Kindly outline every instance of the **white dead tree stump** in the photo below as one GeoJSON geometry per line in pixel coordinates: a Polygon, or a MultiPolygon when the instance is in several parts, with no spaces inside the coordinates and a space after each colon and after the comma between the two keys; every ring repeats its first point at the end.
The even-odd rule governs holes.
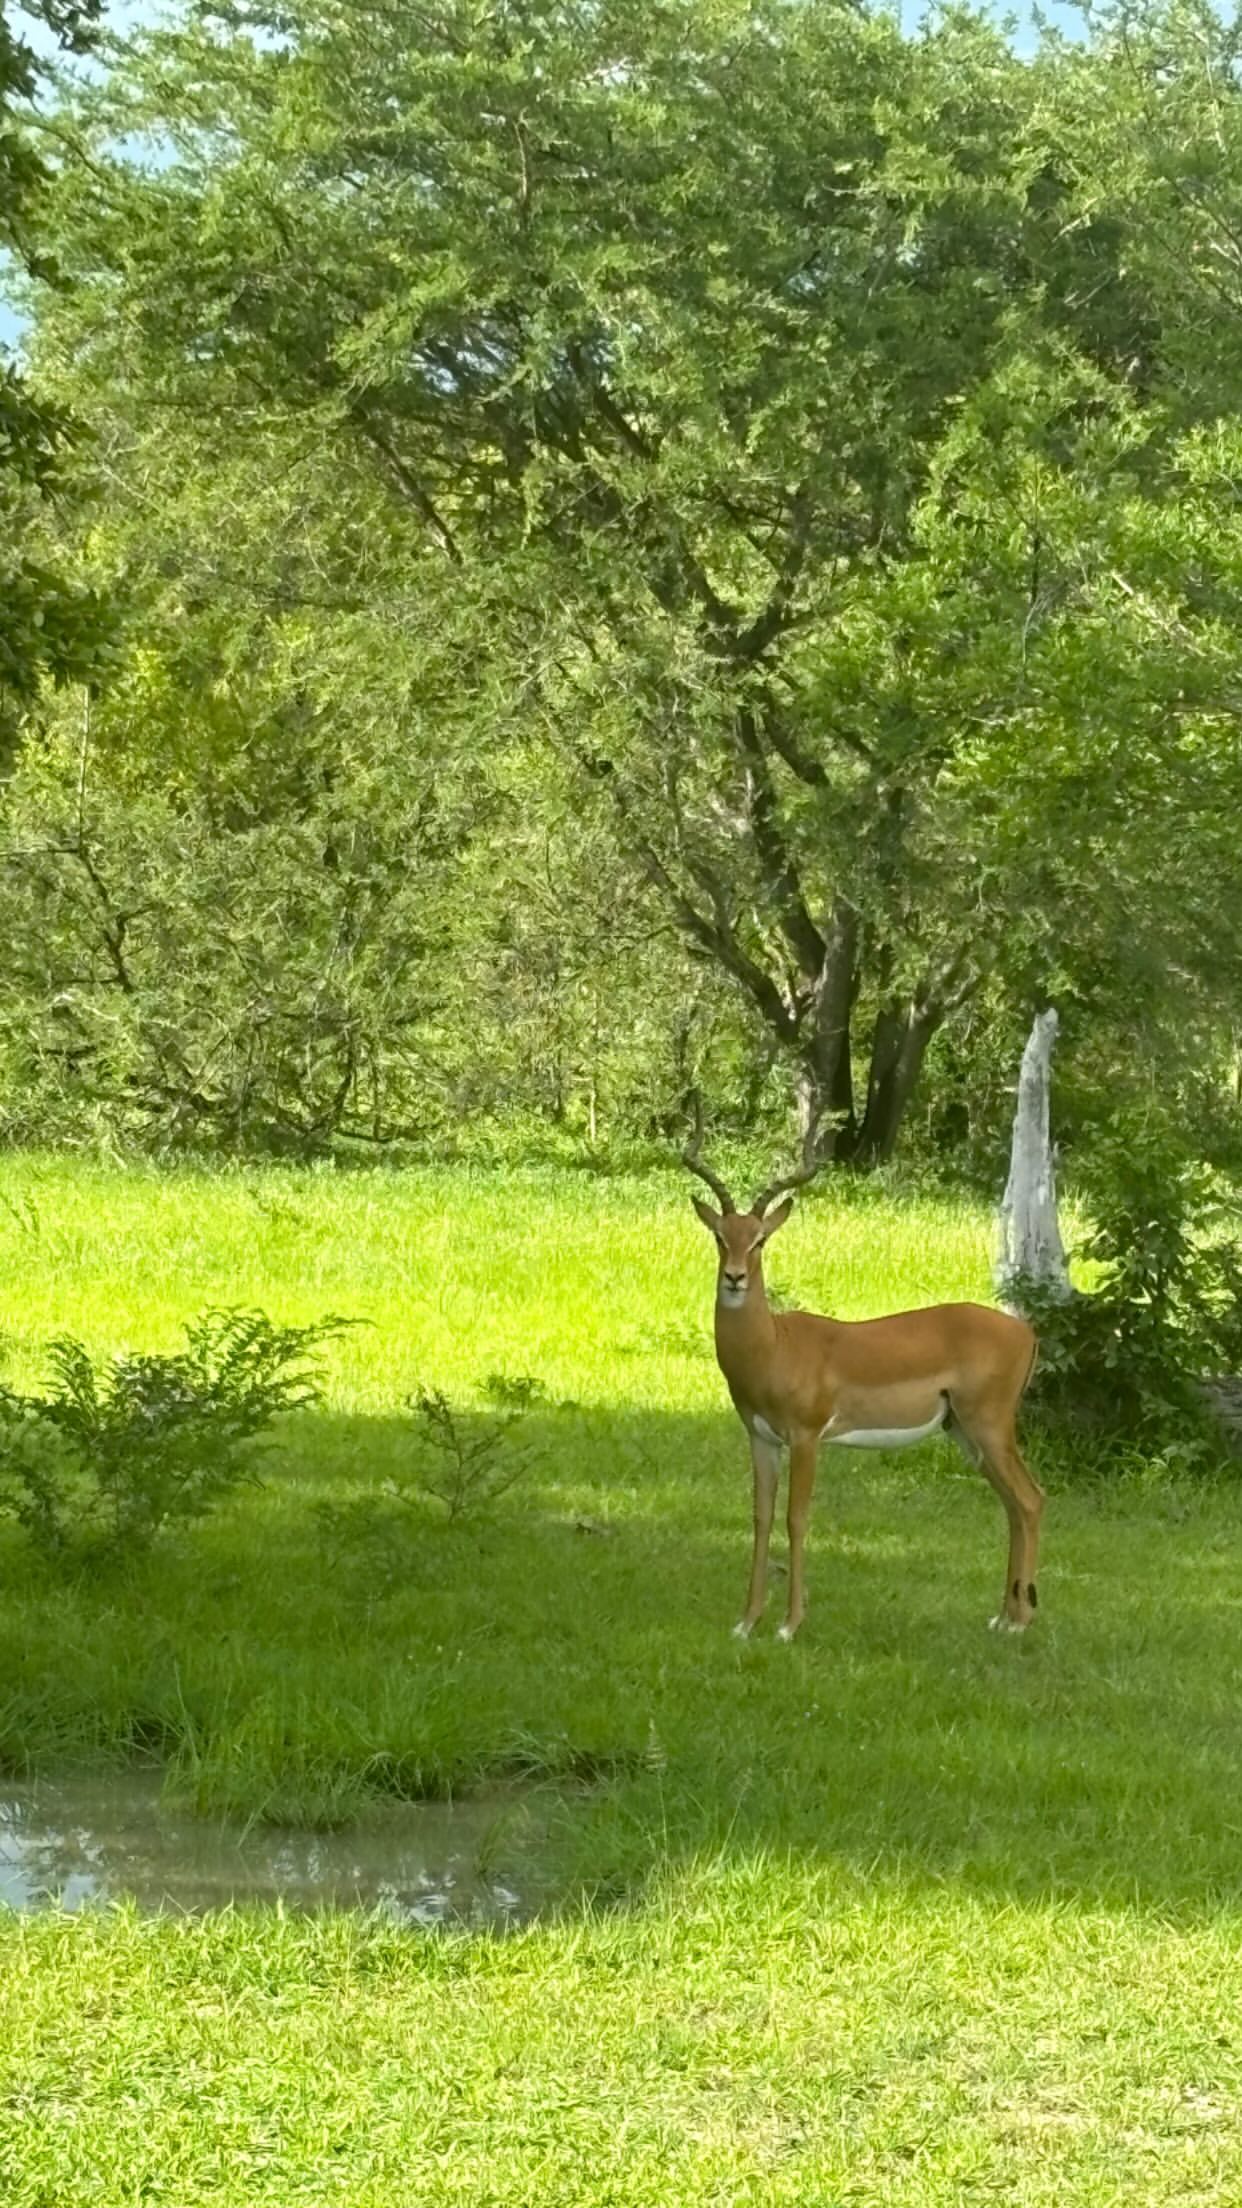
{"type": "Polygon", "coordinates": [[[1010,1171],[1000,1210],[1000,1253],[995,1277],[1002,1302],[1009,1302],[1016,1282],[1026,1278],[1066,1301],[1072,1292],[1059,1225],[1049,1111],[1051,1058],[1059,1023],[1056,1011],[1050,1008],[1036,1017],[1022,1057],[1012,1137],[1010,1171]]]}

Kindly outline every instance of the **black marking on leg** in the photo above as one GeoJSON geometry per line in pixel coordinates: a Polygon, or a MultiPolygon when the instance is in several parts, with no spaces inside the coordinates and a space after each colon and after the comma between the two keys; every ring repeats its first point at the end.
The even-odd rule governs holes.
{"type": "Polygon", "coordinates": [[[1015,1599],[1020,1601],[1022,1597],[1022,1586],[1020,1580],[1015,1579],[1012,1591],[1015,1599]]]}
{"type": "Polygon", "coordinates": [[[1036,1587],[1034,1583],[1029,1583],[1027,1589],[1027,1599],[1032,1610],[1037,1608],[1038,1601],[1036,1587]]]}

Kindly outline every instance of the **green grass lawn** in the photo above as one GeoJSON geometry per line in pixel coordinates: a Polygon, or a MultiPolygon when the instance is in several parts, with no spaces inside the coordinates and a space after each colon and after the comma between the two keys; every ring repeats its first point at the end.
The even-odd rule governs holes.
{"type": "MultiPolygon", "coordinates": [[[[710,1350],[713,1253],[680,1185],[570,1175],[170,1173],[11,1159],[0,1164],[0,1319],[11,1378],[31,1379],[47,1336],[67,1328],[98,1350],[174,1347],[182,1321],[210,1302],[259,1303],[281,1321],[344,1311],[372,1322],[331,1346],[325,1408],[291,1423],[256,1489],[126,1573],[86,1586],[47,1582],[13,1534],[0,1539],[0,1760],[23,1772],[73,1760],[159,1758],[173,1790],[205,1811],[326,1823],[367,1816],[381,1797],[459,1790],[519,1768],[569,1782],[494,1834],[497,1860],[543,1912],[510,1938],[414,1935],[362,1920],[241,1912],[210,1920],[0,1919],[0,2200],[14,2208],[211,2204],[644,2203],[1236,2202],[1242,2195],[1239,1710],[1242,1503],[1233,1488],[1075,1489],[1070,1465],[1036,1462],[1049,1493],[1038,1625],[1020,1642],[988,1634],[1005,1560],[1001,1510],[948,1444],[896,1456],[824,1455],[810,1553],[810,1616],[792,1650],[774,1643],[782,1587],[761,1638],[731,1641],[749,1556],[748,1457],[710,1350]],[[353,1540],[326,1536],[315,1504],[381,1497],[411,1466],[403,1397],[420,1384],[472,1402],[492,1374],[540,1380],[529,1474],[486,1520],[450,1525],[430,1502],[353,1540]]],[[[853,1316],[988,1289],[990,1226],[982,1212],[860,1189],[817,1193],[774,1246],[770,1271],[786,1297],[853,1316]]]]}

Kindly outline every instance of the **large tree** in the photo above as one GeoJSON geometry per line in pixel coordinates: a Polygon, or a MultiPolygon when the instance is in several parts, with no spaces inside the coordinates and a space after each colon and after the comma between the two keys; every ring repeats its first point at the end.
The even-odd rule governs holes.
{"type": "Polygon", "coordinates": [[[1179,493],[1172,444],[1194,429],[1194,406],[1171,413],[1163,333],[1133,259],[1133,212],[1086,171],[1087,117],[1110,100],[1111,68],[1054,47],[1028,67],[987,26],[960,17],[906,40],[890,15],[772,0],[593,0],[572,5],[243,0],[135,42],[106,87],[79,100],[59,189],[58,249],[76,287],[45,319],[48,380],[146,423],[197,421],[218,444],[286,433],[381,487],[409,553],[414,619],[435,627],[442,605],[472,642],[458,673],[480,740],[544,740],[658,895],[693,955],[730,981],[793,1072],[805,1116],[832,1122],[839,1156],[887,1155],[936,1028],[994,971],[1026,997],[1057,981],[1091,999],[1141,976],[1148,991],[1203,944],[1204,853],[1229,866],[1215,829],[1235,790],[1234,758],[1190,715],[1182,677],[1145,627],[1121,555],[1159,564],[1153,522],[1179,493]],[[1152,818],[1137,838],[1126,778],[1152,818]],[[1079,138],[1067,143],[1065,92],[1079,104],[1079,138]],[[1095,808],[1090,859],[1076,831],[1095,808]]]}

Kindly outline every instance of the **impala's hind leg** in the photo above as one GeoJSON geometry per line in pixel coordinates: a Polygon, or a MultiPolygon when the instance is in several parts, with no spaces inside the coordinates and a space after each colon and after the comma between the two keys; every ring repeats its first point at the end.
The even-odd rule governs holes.
{"type": "Polygon", "coordinates": [[[1000,1496],[1006,1512],[1009,1529],[1008,1563],[1002,1609],[989,1621],[995,1630],[1021,1631],[1030,1623],[1037,1605],[1036,1581],[1043,1493],[1031,1475],[1017,1447],[1011,1420],[991,1419],[978,1412],[964,1413],[954,1404],[948,1428],[969,1459],[979,1467],[1000,1496]]]}
{"type": "Polygon", "coordinates": [[[752,1433],[750,1439],[753,1471],[754,1523],[752,1562],[748,1597],[745,1612],[734,1629],[735,1638],[748,1638],[762,1615],[765,1603],[769,1543],[774,1515],[780,1467],[780,1449],[778,1445],[752,1433]]]}

